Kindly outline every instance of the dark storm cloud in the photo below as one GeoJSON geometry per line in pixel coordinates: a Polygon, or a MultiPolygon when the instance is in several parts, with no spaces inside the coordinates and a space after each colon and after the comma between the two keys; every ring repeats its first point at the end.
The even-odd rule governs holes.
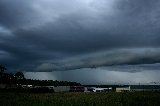
{"type": "Polygon", "coordinates": [[[29,22],[31,20],[29,19],[34,17],[33,14],[33,10],[34,9],[30,8],[31,1],[30,0],[24,1],[26,0],[21,1],[23,0],[1,0],[0,3],[0,24],[6,27],[13,28],[21,27],[23,25],[29,22]]]}
{"type": "Polygon", "coordinates": [[[160,61],[159,57],[160,35],[159,37],[160,19],[160,14],[159,16],[160,9],[158,0],[109,0],[86,0],[82,1],[78,0],[61,1],[57,0],[33,0],[35,1],[28,0],[26,1],[22,0],[0,0],[0,63],[7,64],[11,68],[15,67],[30,71],[71,70],[79,68],[88,68],[106,66],[114,65],[156,63],[160,61]],[[147,51],[152,51],[148,54],[146,55],[147,51]]]}

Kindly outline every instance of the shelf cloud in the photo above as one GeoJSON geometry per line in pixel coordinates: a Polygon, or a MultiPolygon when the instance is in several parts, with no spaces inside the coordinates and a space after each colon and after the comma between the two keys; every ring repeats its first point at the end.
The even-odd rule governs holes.
{"type": "MultiPolygon", "coordinates": [[[[65,60],[53,63],[44,63],[37,67],[36,70],[39,71],[61,71],[74,70],[84,68],[93,68],[113,66],[128,65],[132,65],[149,64],[155,64],[160,62],[160,49],[156,48],[133,48],[131,49],[119,49],[106,51],[95,53],[85,55],[77,57],[66,59],[65,60]]],[[[122,71],[124,70],[120,70],[118,71],[122,71]]]]}

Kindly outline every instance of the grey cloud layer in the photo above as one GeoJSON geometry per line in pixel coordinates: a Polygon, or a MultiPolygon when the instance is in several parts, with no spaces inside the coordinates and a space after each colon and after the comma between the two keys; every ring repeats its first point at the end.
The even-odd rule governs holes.
{"type": "Polygon", "coordinates": [[[25,70],[32,71],[43,70],[44,67],[48,67],[54,70],[66,70],[80,68],[86,68],[104,66],[126,64],[134,64],[155,63],[159,62],[159,50],[160,42],[159,27],[160,29],[160,17],[159,13],[160,9],[159,5],[160,1],[156,0],[83,0],[69,0],[65,1],[53,0],[13,0],[1,0],[0,3],[0,63],[5,64],[12,69],[21,68],[25,70]],[[73,57],[77,58],[69,61],[67,59],[73,57]],[[154,51],[148,49],[153,47],[154,51]],[[105,51],[101,55],[100,51],[105,51]],[[40,66],[35,70],[34,70],[36,66],[40,66]],[[147,55],[144,53],[149,50],[147,55]],[[62,61],[66,59],[67,63],[62,61]],[[127,49],[129,48],[137,48],[135,49],[127,49]],[[128,50],[123,50],[124,47],[128,50]],[[144,52],[141,48],[145,49],[144,52]],[[140,51],[135,53],[136,50],[140,51]],[[42,64],[42,66],[38,65],[42,64]]]}
{"type": "MultiPolygon", "coordinates": [[[[127,49],[111,50],[108,52],[103,52],[91,54],[84,56],[73,58],[72,59],[70,58],[56,63],[50,64],[52,63],[45,63],[37,67],[36,71],[59,71],[74,70],[84,68],[92,68],[108,66],[125,65],[130,65],[147,64],[152,64],[160,62],[160,49],[156,48],[150,48],[146,49],[143,48],[139,49],[127,49]]],[[[122,71],[124,70],[120,70],[118,71],[122,71]]],[[[129,69],[128,71],[130,71],[129,69]]]]}
{"type": "MultiPolygon", "coordinates": [[[[82,84],[117,84],[152,84],[153,84],[156,82],[158,85],[160,81],[159,77],[160,71],[155,70],[147,71],[140,71],[132,73],[127,72],[111,71],[106,71],[106,69],[102,69],[98,68],[99,69],[84,69],[68,71],[63,71],[45,72],[28,72],[24,73],[27,78],[35,79],[46,79],[51,80],[49,79],[57,80],[61,80],[74,81],[79,82],[82,84]]],[[[136,69],[139,70],[139,68],[136,69]]]]}

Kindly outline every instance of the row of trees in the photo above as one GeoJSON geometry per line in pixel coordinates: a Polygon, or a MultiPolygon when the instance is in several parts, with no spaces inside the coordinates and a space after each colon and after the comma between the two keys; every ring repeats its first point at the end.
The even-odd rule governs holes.
{"type": "Polygon", "coordinates": [[[20,80],[25,80],[24,74],[22,72],[18,72],[14,74],[10,73],[8,73],[4,72],[8,69],[4,66],[2,65],[0,65],[0,83],[8,84],[9,83],[15,83],[20,80]]]}
{"type": "Polygon", "coordinates": [[[0,83],[3,84],[1,83],[6,84],[17,84],[28,85],[43,86],[78,86],[82,84],[75,82],[61,81],[59,81],[55,80],[57,81],[49,80],[38,80],[26,79],[24,76],[23,72],[18,72],[14,74],[10,73],[8,73],[4,72],[8,69],[4,66],[2,65],[0,65],[0,83]]]}

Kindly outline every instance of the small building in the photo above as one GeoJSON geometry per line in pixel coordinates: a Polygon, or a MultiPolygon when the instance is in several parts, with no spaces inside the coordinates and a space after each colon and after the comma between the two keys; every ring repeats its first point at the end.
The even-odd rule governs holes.
{"type": "Polygon", "coordinates": [[[160,91],[160,85],[130,85],[130,91],[160,91]]]}
{"type": "Polygon", "coordinates": [[[130,90],[130,86],[126,86],[128,87],[118,87],[116,88],[116,92],[129,92],[130,90]]]}
{"type": "Polygon", "coordinates": [[[129,86],[118,87],[116,88],[116,92],[128,92],[131,91],[129,92],[140,91],[160,91],[160,85],[127,85],[129,86]]]}
{"type": "Polygon", "coordinates": [[[54,91],[57,92],[65,92],[70,91],[70,86],[56,86],[55,88],[54,86],[54,91]]]}
{"type": "Polygon", "coordinates": [[[84,92],[85,91],[85,87],[83,86],[70,86],[70,90],[68,91],[73,92],[84,92]]]}

